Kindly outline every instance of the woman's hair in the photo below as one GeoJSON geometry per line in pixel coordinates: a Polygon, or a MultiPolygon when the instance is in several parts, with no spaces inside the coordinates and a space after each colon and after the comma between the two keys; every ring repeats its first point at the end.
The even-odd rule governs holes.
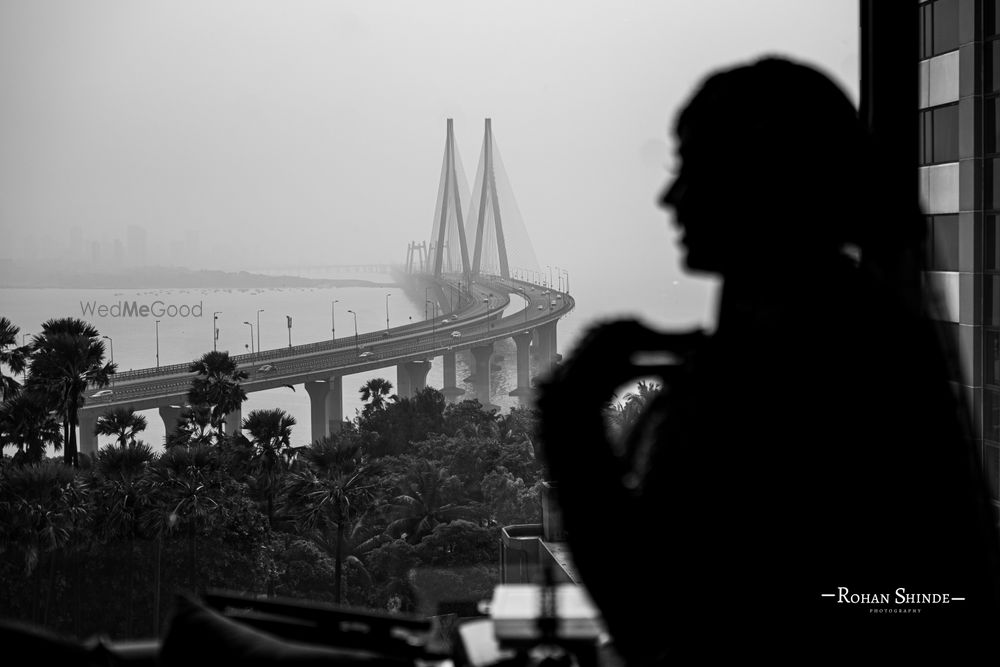
{"type": "Polygon", "coordinates": [[[824,245],[852,245],[877,256],[884,247],[912,247],[918,260],[925,233],[916,202],[886,202],[886,192],[879,182],[879,158],[867,129],[852,102],[838,85],[818,70],[781,58],[769,57],[709,75],[677,118],[675,127],[678,137],[697,135],[700,143],[709,142],[713,153],[747,165],[744,175],[753,186],[772,188],[780,208],[777,215],[748,216],[775,226],[774,232],[784,238],[824,245]]]}
{"type": "Polygon", "coordinates": [[[934,330],[926,335],[937,342],[937,352],[951,379],[961,379],[956,341],[933,321],[942,320],[940,298],[922,277],[926,266],[926,223],[918,201],[900,201],[896,192],[885,186],[882,176],[892,165],[884,159],[851,101],[838,85],[816,69],[781,58],[769,57],[710,74],[676,118],[675,132],[682,140],[697,135],[699,145],[709,144],[708,153],[733,160],[742,160],[753,167],[741,171],[752,187],[773,187],[777,213],[765,216],[733,207],[748,223],[765,226],[768,238],[787,245],[787,252],[809,251],[799,243],[816,247],[854,247],[860,252],[860,266],[873,285],[912,317],[916,327],[934,330]]]}

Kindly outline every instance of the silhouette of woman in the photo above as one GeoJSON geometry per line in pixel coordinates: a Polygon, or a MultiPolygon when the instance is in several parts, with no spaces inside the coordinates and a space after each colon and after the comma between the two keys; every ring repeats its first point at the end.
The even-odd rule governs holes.
{"type": "Polygon", "coordinates": [[[895,246],[903,257],[920,258],[923,223],[916,202],[886,202],[879,189],[877,160],[854,106],[834,83],[811,67],[771,57],[710,76],[675,122],[681,168],[660,202],[674,211],[687,268],[723,276],[716,332],[662,333],[628,320],[595,326],[540,389],[541,436],[551,479],[556,481],[574,563],[602,613],[619,652],[632,664],[648,664],[675,658],[763,655],[823,663],[880,647],[900,655],[918,651],[914,639],[944,623],[958,629],[952,645],[968,648],[991,637],[984,622],[1000,609],[1000,551],[996,523],[960,399],[950,386],[950,358],[917,285],[873,260],[895,246]],[[634,362],[642,351],[668,351],[680,358],[623,446],[608,441],[602,415],[615,389],[649,373],[634,362]]]}

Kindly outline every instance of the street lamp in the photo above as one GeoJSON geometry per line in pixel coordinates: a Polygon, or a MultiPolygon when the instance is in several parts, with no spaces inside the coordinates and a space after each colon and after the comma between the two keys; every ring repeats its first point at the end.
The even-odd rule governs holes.
{"type": "Polygon", "coordinates": [[[253,324],[247,321],[242,322],[250,328],[250,350],[252,355],[254,352],[254,346],[253,348],[254,340],[254,333],[253,324]]]}
{"type": "Polygon", "coordinates": [[[430,303],[433,309],[432,311],[433,315],[432,322],[432,340],[436,339],[436,327],[437,307],[437,303],[429,300],[425,300],[425,310],[426,308],[426,304],[430,303]]]}
{"type": "Polygon", "coordinates": [[[389,299],[392,293],[387,293],[385,296],[386,318],[386,332],[387,338],[389,335],[389,299]]]}
{"type": "MultiPolygon", "coordinates": [[[[110,345],[110,350],[111,364],[114,365],[113,339],[109,336],[103,335],[100,337],[108,340],[110,345]]],[[[112,373],[111,380],[112,390],[114,387],[114,376],[112,373]]]]}
{"type": "Polygon", "coordinates": [[[257,309],[257,349],[258,354],[261,350],[260,339],[260,313],[265,311],[262,309],[257,309]]]}
{"type": "Polygon", "coordinates": [[[156,368],[159,369],[160,365],[159,349],[159,345],[158,326],[161,320],[155,320],[155,328],[156,350],[156,368]]]}
{"type": "Polygon", "coordinates": [[[431,288],[430,286],[426,287],[425,288],[425,322],[427,319],[427,303],[430,303],[428,293],[431,288]]]}
{"type": "Polygon", "coordinates": [[[562,277],[561,272],[558,266],[555,266],[556,273],[557,279],[558,291],[562,291],[562,277]]]}
{"type": "Polygon", "coordinates": [[[482,300],[487,305],[486,312],[487,317],[486,318],[486,331],[488,331],[491,326],[490,317],[489,318],[490,313],[491,297],[487,297],[482,300]]]}
{"type": "Polygon", "coordinates": [[[332,336],[331,340],[335,340],[335,304],[339,302],[339,300],[333,300],[331,303],[331,336],[332,336]]]}
{"type": "Polygon", "coordinates": [[[223,313],[221,311],[214,311],[213,314],[213,351],[217,351],[217,342],[219,335],[219,330],[217,324],[218,315],[223,313]]]}
{"type": "Polygon", "coordinates": [[[357,353],[359,349],[358,337],[357,324],[357,315],[355,311],[349,309],[347,312],[351,313],[354,317],[355,340],[355,344],[356,352],[357,353]]]}
{"type": "Polygon", "coordinates": [[[288,347],[291,348],[292,346],[291,334],[292,326],[292,318],[290,315],[286,315],[287,326],[288,332],[288,347]]]}
{"type": "Polygon", "coordinates": [[[565,276],[565,291],[568,295],[570,291],[569,284],[569,276],[568,271],[564,270],[563,271],[563,272],[565,276]]]}

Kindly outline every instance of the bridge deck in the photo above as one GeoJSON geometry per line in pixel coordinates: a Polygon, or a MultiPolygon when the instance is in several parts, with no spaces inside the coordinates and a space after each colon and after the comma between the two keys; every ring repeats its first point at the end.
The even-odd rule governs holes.
{"type": "MultiPolygon", "coordinates": [[[[252,392],[374,370],[410,361],[432,358],[450,351],[462,350],[497,341],[557,320],[573,309],[574,301],[569,295],[521,281],[480,279],[473,286],[473,300],[463,308],[426,321],[413,323],[383,331],[359,333],[356,350],[354,336],[250,354],[234,355],[239,368],[251,376],[242,384],[246,392],[252,392]],[[527,298],[526,308],[504,317],[503,312],[509,305],[512,292],[527,298]],[[487,306],[485,299],[495,300],[487,306]]],[[[128,406],[135,411],[173,404],[183,404],[193,376],[188,370],[188,363],[158,368],[140,369],[117,375],[112,395],[95,398],[88,395],[84,410],[103,411],[112,406],[128,406]]],[[[435,281],[444,288],[444,281],[435,281]]]]}

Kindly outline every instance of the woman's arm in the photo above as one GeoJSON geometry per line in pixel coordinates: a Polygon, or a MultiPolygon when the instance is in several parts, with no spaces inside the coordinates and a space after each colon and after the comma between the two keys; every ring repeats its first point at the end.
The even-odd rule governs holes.
{"type": "Polygon", "coordinates": [[[622,652],[634,660],[659,650],[663,640],[655,628],[661,621],[662,603],[650,588],[650,575],[663,567],[656,561],[654,513],[644,507],[643,500],[622,479],[632,468],[632,462],[617,457],[608,439],[603,412],[615,389],[651,371],[634,363],[637,352],[670,352],[683,357],[704,337],[699,333],[674,335],[657,333],[634,321],[619,321],[597,326],[588,332],[572,356],[540,386],[538,405],[541,412],[541,439],[551,481],[557,482],[557,493],[574,562],[622,652]]]}

